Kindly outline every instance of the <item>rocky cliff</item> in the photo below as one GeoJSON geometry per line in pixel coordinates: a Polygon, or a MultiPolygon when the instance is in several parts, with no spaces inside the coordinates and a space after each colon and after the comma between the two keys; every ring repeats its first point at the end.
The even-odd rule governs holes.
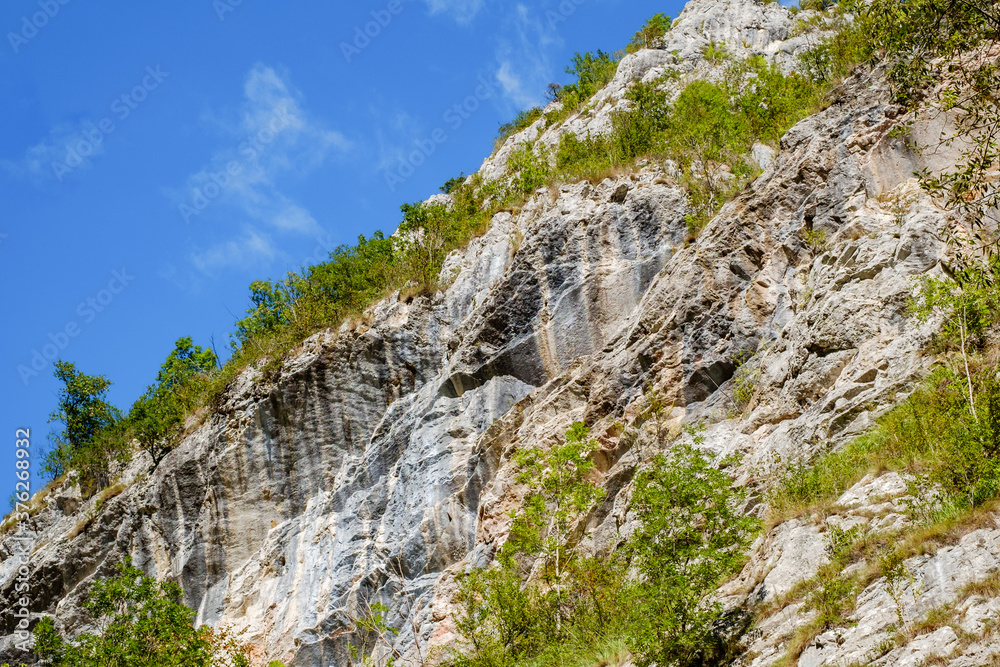
{"type": "MultiPolygon", "coordinates": [[[[907,143],[889,134],[900,118],[877,74],[863,71],[832,94],[826,109],[793,127],[758,178],[723,209],[693,243],[687,238],[685,193],[659,165],[647,164],[619,178],[538,191],[521,210],[498,214],[486,234],[449,258],[443,273],[449,286],[431,297],[386,298],[361,318],[303,341],[273,378],[249,369],[233,385],[219,408],[192,421],[184,441],[155,468],[139,456],[112,490],[85,500],[77,487],[56,487],[39,503],[30,569],[35,604],[72,632],[87,629],[80,603],[91,582],[127,555],[150,574],[179,582],[200,623],[233,626],[289,667],[345,664],[352,618],[364,604],[382,601],[402,647],[445,645],[453,636],[450,614],[454,574],[471,564],[489,563],[525,490],[516,481],[510,454],[522,445],[551,442],[576,421],[585,421],[602,444],[597,463],[609,496],[590,519],[593,537],[583,546],[598,553],[613,548],[621,525],[637,449],[655,426],[637,419],[653,390],[670,406],[668,424],[703,422],[706,448],[744,454],[743,481],[766,476],[782,460],[805,460],[864,431],[921,377],[933,360],[924,352],[935,322],[916,323],[905,310],[915,277],[939,271],[948,250],[939,239],[943,216],[910,176],[918,167],[942,168],[954,155],[913,150],[936,140],[942,120],[918,121],[907,143]],[[752,355],[759,372],[752,401],[742,410],[733,405],[733,377],[739,362],[752,355]],[[638,439],[618,438],[621,422],[637,424],[638,439]],[[822,232],[824,244],[807,243],[802,231],[822,232]]],[[[866,480],[838,503],[838,514],[777,524],[759,541],[743,574],[720,593],[733,603],[770,603],[772,611],[744,641],[753,665],[777,663],[791,634],[811,617],[781,599],[797,582],[813,576],[827,557],[827,525],[893,525],[893,504],[908,493],[906,484],[891,477],[866,480]]],[[[665,48],[629,55],[594,110],[545,131],[549,144],[563,132],[597,131],[627,83],[662,67],[679,67],[689,76],[710,76],[699,47],[710,40],[727,43],[734,52],[762,53],[788,66],[808,37],[790,37],[795,20],[781,5],[694,0],[667,37],[665,48]]],[[[999,523],[956,537],[954,544],[912,562],[904,613],[914,617],[949,600],[963,603],[962,638],[947,624],[877,657],[882,665],[912,665],[937,653],[968,653],[953,665],[982,665],[989,645],[974,639],[1000,612],[996,599],[959,598],[965,584],[1000,570],[999,523]]],[[[896,622],[895,596],[881,580],[863,593],[854,626],[822,635],[803,652],[799,665],[865,663],[896,622]]],[[[14,544],[0,537],[0,599],[14,600],[14,544]]],[[[485,162],[484,173],[499,170],[511,145],[538,137],[541,127],[531,127],[485,162]]]]}

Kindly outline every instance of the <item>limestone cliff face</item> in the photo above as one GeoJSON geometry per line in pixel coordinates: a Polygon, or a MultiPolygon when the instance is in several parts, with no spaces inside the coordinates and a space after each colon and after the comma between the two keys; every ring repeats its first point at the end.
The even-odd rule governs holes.
{"type": "MultiPolygon", "coordinates": [[[[695,242],[687,242],[685,193],[653,164],[619,178],[538,192],[519,212],[498,214],[486,234],[449,258],[443,274],[450,286],[432,297],[387,298],[356,321],[305,340],[273,379],[248,370],[154,471],[140,456],[122,475],[123,491],[109,498],[83,500],[75,488],[56,488],[33,520],[38,535],[31,560],[35,605],[73,632],[87,629],[79,604],[92,581],[125,556],[158,577],[178,581],[201,623],[233,626],[289,667],[345,664],[351,619],[366,602],[389,606],[402,649],[448,642],[453,575],[467,565],[489,563],[522,496],[509,458],[516,447],[553,441],[575,421],[586,421],[604,446],[598,461],[609,496],[591,518],[591,551],[613,549],[624,515],[636,444],[619,441],[613,423],[637,415],[651,387],[672,405],[671,422],[706,420],[706,447],[745,454],[745,476],[765,474],[781,459],[801,460],[861,432],[924,372],[931,360],[921,354],[935,323],[917,324],[905,315],[915,276],[939,270],[946,249],[937,238],[944,218],[910,178],[916,168],[946,165],[949,155],[922,156],[888,135],[898,116],[876,74],[864,73],[846,81],[825,110],[791,129],[769,167],[713,220],[695,242]],[[751,353],[761,372],[754,401],[738,415],[731,398],[736,362],[751,353]],[[802,230],[822,231],[827,242],[809,248],[802,230]]],[[[692,2],[666,42],[737,38],[780,59],[799,47],[787,43],[791,18],[778,4],[692,2]]],[[[780,525],[759,544],[737,587],[721,592],[734,601],[772,599],[815,572],[823,550],[822,525],[780,525]]],[[[1000,540],[992,533],[963,547],[965,556],[921,566],[937,573],[964,566],[966,556],[988,570],[1000,568],[1000,540]]],[[[871,631],[842,651],[836,637],[802,656],[818,666],[864,653],[887,622],[873,610],[871,631]]],[[[773,663],[798,619],[792,610],[753,637],[757,665],[773,663]]],[[[0,599],[12,601],[15,570],[9,537],[0,537],[0,599]]],[[[697,68],[680,51],[641,51],[632,61],[652,62],[666,55],[697,68]]],[[[929,121],[914,126],[914,142],[929,142],[940,129],[929,121]]],[[[624,61],[619,84],[649,73],[624,61]]],[[[859,504],[882,501],[861,489],[859,504]]]]}

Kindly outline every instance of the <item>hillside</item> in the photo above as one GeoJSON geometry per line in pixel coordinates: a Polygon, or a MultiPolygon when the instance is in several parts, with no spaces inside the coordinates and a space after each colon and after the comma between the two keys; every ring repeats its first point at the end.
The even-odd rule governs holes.
{"type": "MultiPolygon", "coordinates": [[[[921,114],[911,124],[891,90],[884,67],[858,67],[772,145],[756,140],[745,185],[738,167],[716,177],[741,186],[695,229],[688,184],[671,161],[644,159],[590,178],[535,188],[523,202],[496,211],[484,232],[443,260],[441,288],[431,293],[401,290],[294,346],[275,371],[254,364],[242,369],[214,406],[188,421],[185,437],[154,467],[147,453],[136,454],[109,491],[87,495],[79,485],[57,484],[36,501],[30,567],[37,602],[70,635],[92,629],[81,604],[92,583],[125,557],[159,579],[177,581],[199,624],[234,627],[266,657],[292,667],[347,664],[360,637],[355,621],[374,600],[385,605],[395,647],[410,659],[456,641],[456,576],[495,559],[530,488],[519,475],[518,451],[562,441],[575,422],[584,422],[596,443],[594,477],[606,494],[579,525],[579,552],[607,559],[636,525],[629,504],[636,473],[667,442],[690,442],[721,457],[741,455],[729,471],[750,493],[741,511],[767,521],[740,571],[715,594],[734,618],[731,639],[745,665],[916,665],[946,655],[952,665],[987,665],[998,643],[989,635],[1000,612],[1000,521],[987,508],[930,533],[911,508],[923,495],[906,472],[875,468],[820,508],[805,503],[777,512],[768,489],[796,464],[811,464],[865,435],[917,388],[939,360],[933,345],[942,317],[917,318],[909,306],[922,276],[946,278],[956,252],[945,237],[949,214],[919,184],[914,172],[940,173],[961,161],[963,145],[937,146],[939,134],[954,129],[947,115],[921,114]],[[853,603],[828,614],[809,597],[819,576],[843,579],[876,562],[860,545],[848,556],[839,546],[851,529],[877,544],[880,535],[909,545],[893,568],[867,571],[853,603]]],[[[659,43],[623,57],[612,79],[586,104],[560,119],[561,102],[506,138],[480,169],[483,182],[505,178],[523,150],[557,149],[568,135],[592,138],[613,133],[615,111],[629,108],[629,84],[661,82],[675,99],[691,81],[720,81],[729,61],[760,55],[787,74],[799,67],[799,56],[832,33],[820,14],[746,0],[692,0],[659,43]],[[709,46],[728,55],[717,63],[705,55],[709,46]]],[[[17,599],[14,537],[0,536],[0,597],[9,609],[17,599]]],[[[15,660],[12,618],[6,617],[0,659],[15,660]]]]}

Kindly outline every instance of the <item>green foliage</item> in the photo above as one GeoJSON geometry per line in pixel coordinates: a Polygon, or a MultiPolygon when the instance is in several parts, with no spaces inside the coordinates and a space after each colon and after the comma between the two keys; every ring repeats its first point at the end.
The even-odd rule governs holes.
{"type": "Polygon", "coordinates": [[[113,461],[120,458],[120,452],[106,451],[103,434],[120,424],[121,414],[117,409],[106,401],[107,393],[112,384],[105,376],[89,376],[78,371],[72,363],[56,361],[54,375],[63,385],[59,394],[58,407],[49,417],[49,422],[61,422],[64,426],[62,432],[53,436],[53,448],[47,455],[42,469],[45,473],[54,478],[75,470],[86,481],[106,483],[109,468],[113,461]]]}
{"type": "Polygon", "coordinates": [[[755,56],[742,61],[732,63],[726,70],[726,87],[733,102],[734,112],[745,121],[749,135],[756,141],[776,145],[786,130],[816,108],[819,102],[819,88],[812,82],[798,73],[783,75],[777,64],[769,63],[763,56],[755,56]]]}
{"type": "Polygon", "coordinates": [[[717,65],[721,64],[729,58],[728,50],[724,44],[717,43],[711,40],[704,48],[703,53],[704,58],[713,65],[717,65]]]}
{"type": "Polygon", "coordinates": [[[506,175],[483,186],[482,192],[495,210],[511,207],[519,204],[536,191],[550,182],[552,175],[547,151],[541,150],[536,151],[535,146],[528,144],[522,144],[512,151],[508,158],[506,175]]]}
{"type": "Polygon", "coordinates": [[[628,111],[614,113],[612,120],[612,159],[616,165],[629,163],[637,157],[651,153],[665,132],[671,129],[673,108],[669,105],[665,95],[653,84],[639,82],[630,87],[626,93],[626,98],[630,103],[628,111]]]}
{"type": "Polygon", "coordinates": [[[127,562],[118,566],[117,576],[96,581],[83,606],[100,630],[97,634],[86,633],[69,642],[57,632],[52,618],[45,618],[35,627],[36,653],[47,665],[54,667],[181,667],[249,667],[249,650],[233,637],[204,628],[193,628],[195,612],[181,603],[181,589],[175,584],[157,582],[127,562]]]}
{"type": "Polygon", "coordinates": [[[626,49],[629,54],[634,53],[642,49],[650,48],[659,39],[663,37],[670,28],[671,24],[670,17],[662,13],[658,13],[646,21],[646,22],[640,30],[636,32],[626,49]]]}
{"type": "Polygon", "coordinates": [[[806,598],[806,608],[818,612],[815,622],[821,630],[842,624],[847,613],[852,609],[856,599],[857,585],[852,578],[843,576],[840,567],[823,567],[817,575],[815,581],[816,585],[806,598]]]}
{"type": "Polygon", "coordinates": [[[870,59],[872,55],[871,41],[864,12],[859,10],[855,1],[834,4],[831,10],[812,18],[803,28],[831,30],[834,34],[822,40],[816,45],[799,56],[800,70],[813,81],[818,84],[832,85],[847,76],[853,67],[870,59]]]}
{"type": "Polygon", "coordinates": [[[1000,101],[995,94],[1000,85],[1000,64],[990,54],[1000,42],[1000,5],[990,0],[955,2],[948,0],[874,0],[870,4],[855,0],[838,6],[856,17],[837,37],[826,44],[823,53],[808,55],[807,62],[820,64],[813,68],[822,71],[832,49],[848,47],[856,60],[868,59],[886,64],[897,102],[906,105],[914,114],[927,107],[949,112],[958,132],[942,138],[944,145],[960,140],[960,158],[952,169],[936,175],[926,170],[920,174],[922,186],[954,213],[959,223],[948,229],[948,238],[960,251],[957,258],[960,268],[966,268],[974,258],[996,253],[995,212],[1000,202],[1000,182],[994,177],[1000,156],[1000,101]]]}
{"type": "Polygon", "coordinates": [[[912,473],[941,489],[946,500],[968,508],[976,507],[1000,495],[1000,384],[989,366],[973,367],[968,378],[961,363],[937,368],[921,387],[896,408],[883,417],[872,431],[854,440],[841,449],[824,455],[810,463],[800,463],[790,467],[768,498],[773,512],[784,515],[834,500],[869,473],[893,470],[912,473]],[[971,377],[972,401],[968,390],[971,377]]]}
{"type": "Polygon", "coordinates": [[[824,11],[836,5],[836,0],[801,0],[799,6],[801,10],[805,10],[824,11]]]}
{"type": "Polygon", "coordinates": [[[738,571],[745,561],[745,552],[759,531],[759,521],[739,512],[747,492],[733,487],[733,480],[714,465],[712,457],[704,455],[692,445],[682,444],[666,455],[658,455],[649,467],[637,474],[630,508],[641,524],[630,537],[625,549],[640,577],[632,604],[636,620],[628,638],[638,665],[689,665],[705,659],[706,648],[712,645],[713,626],[723,617],[722,605],[705,599],[725,578],[738,571]]]}
{"type": "Polygon", "coordinates": [[[133,405],[128,416],[128,427],[142,449],[149,453],[155,465],[168,453],[182,430],[185,416],[202,401],[209,376],[217,369],[218,361],[214,353],[195,345],[189,336],[178,340],[159,371],[156,384],[151,386],[133,405]]]}
{"type": "Polygon", "coordinates": [[[611,54],[598,50],[597,52],[577,53],[573,57],[571,65],[566,68],[567,73],[573,75],[576,79],[573,83],[563,86],[556,91],[555,96],[563,105],[563,117],[576,110],[609,82],[615,75],[620,58],[620,54],[611,54]]]}
{"type": "Polygon", "coordinates": [[[614,165],[613,154],[610,144],[604,136],[593,138],[588,137],[584,140],[580,140],[575,134],[567,133],[561,136],[556,155],[556,169],[559,176],[569,180],[578,180],[588,178],[596,178],[614,165]]]}
{"type": "Polygon", "coordinates": [[[254,307],[247,310],[247,317],[237,322],[231,345],[234,351],[239,349],[241,345],[255,337],[277,329],[282,326],[289,324],[291,296],[288,285],[280,283],[273,283],[269,281],[255,281],[250,286],[250,300],[254,307]]]}
{"type": "Polygon", "coordinates": [[[572,556],[569,547],[570,531],[605,495],[589,478],[594,465],[590,457],[599,448],[595,441],[588,439],[588,429],[581,423],[575,423],[567,433],[565,443],[551,446],[547,451],[536,449],[522,450],[516,454],[515,461],[521,469],[518,480],[533,487],[525,500],[524,508],[513,524],[510,537],[502,553],[501,558],[512,558],[518,555],[543,557],[545,564],[552,569],[546,572],[557,592],[561,590],[566,567],[572,556]]]}
{"type": "Polygon", "coordinates": [[[808,249],[814,254],[819,254],[826,250],[828,243],[825,231],[821,229],[802,229],[801,235],[808,249]]]}
{"type": "Polygon", "coordinates": [[[538,587],[524,585],[517,569],[508,563],[493,568],[468,572],[460,578],[456,602],[459,608],[456,618],[456,628],[467,643],[467,650],[457,655],[454,660],[455,667],[506,667],[537,656],[546,645],[555,629],[551,605],[538,587]]]}
{"type": "MultiPolygon", "coordinates": [[[[589,479],[594,468],[590,458],[596,447],[583,424],[575,424],[562,444],[545,451],[527,449],[516,456],[522,470],[519,480],[532,486],[493,567],[463,574],[459,586],[457,627],[467,644],[451,661],[461,667],[582,664],[578,656],[594,654],[596,646],[621,655],[628,649],[640,664],[687,665],[710,659],[717,642],[714,629],[723,616],[721,607],[706,601],[708,593],[743,564],[746,548],[759,530],[759,521],[739,515],[746,492],[733,488],[733,480],[690,444],[658,457],[637,473],[629,513],[639,524],[622,550],[607,558],[584,558],[575,553],[571,544],[581,536],[581,521],[604,495],[589,479]]],[[[702,440],[692,431],[696,444],[702,440]]]]}
{"type": "Polygon", "coordinates": [[[755,141],[776,143],[788,128],[815,108],[819,101],[820,87],[799,74],[783,75],[778,68],[757,57],[729,64],[722,84],[696,81],[685,87],[673,104],[668,103],[667,93],[659,89],[660,82],[633,84],[628,91],[629,109],[613,114],[610,136],[581,139],[568,135],[563,135],[556,156],[557,177],[561,179],[602,178],[612,169],[632,164],[638,157],[651,156],[674,161],[681,173],[681,181],[688,188],[691,208],[688,221],[692,234],[696,235],[704,225],[735,192],[744,186],[755,173],[747,154],[755,141]]]}
{"type": "Polygon", "coordinates": [[[361,638],[361,644],[357,646],[349,643],[348,647],[352,663],[364,667],[394,667],[402,656],[394,647],[393,639],[398,635],[398,630],[387,623],[386,619],[389,609],[380,603],[371,604],[365,616],[355,620],[355,630],[361,638]]]}
{"type": "Polygon", "coordinates": [[[532,449],[519,451],[514,459],[521,469],[518,480],[531,486],[520,513],[516,514],[509,536],[492,568],[467,572],[459,581],[457,628],[466,641],[465,651],[454,656],[454,665],[499,667],[531,661],[539,665],[560,665],[567,655],[605,641],[622,623],[623,566],[619,560],[582,558],[571,547],[587,515],[605,495],[591,479],[594,466],[591,456],[597,447],[583,424],[576,423],[567,433],[565,441],[546,450],[532,449]]]}
{"type": "Polygon", "coordinates": [[[439,189],[441,193],[447,194],[451,194],[453,190],[464,184],[468,177],[462,171],[459,176],[448,179],[439,189]]]}
{"type": "Polygon", "coordinates": [[[56,377],[64,383],[57,410],[50,417],[50,421],[61,421],[64,425],[64,431],[54,438],[54,447],[47,457],[43,469],[48,475],[55,477],[72,472],[74,481],[80,483],[87,493],[109,485],[112,465],[126,461],[131,454],[133,439],[151,455],[156,465],[171,448],[182,429],[185,416],[204,401],[211,375],[216,372],[218,362],[213,352],[194,345],[190,337],[177,340],[174,349],[161,367],[156,382],[134,404],[126,417],[104,399],[112,382],[101,376],[88,376],[78,372],[72,364],[61,362],[56,363],[56,377]]]}

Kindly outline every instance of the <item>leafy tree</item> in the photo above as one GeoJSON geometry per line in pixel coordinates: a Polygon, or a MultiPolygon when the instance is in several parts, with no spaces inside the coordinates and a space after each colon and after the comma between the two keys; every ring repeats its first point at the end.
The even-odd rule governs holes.
{"type": "Polygon", "coordinates": [[[437,279],[447,254],[453,249],[468,240],[482,219],[479,214],[471,214],[466,210],[462,210],[461,201],[457,206],[429,205],[422,203],[406,204],[401,207],[405,218],[398,229],[405,240],[405,248],[411,267],[411,274],[417,277],[425,289],[432,290],[437,288],[437,279]]]}
{"type": "Polygon", "coordinates": [[[451,194],[453,190],[464,184],[467,178],[463,171],[459,176],[447,180],[439,189],[443,194],[451,194]]]}
{"type": "Polygon", "coordinates": [[[630,103],[628,111],[614,113],[612,118],[614,158],[615,163],[620,164],[628,162],[653,150],[662,133],[669,129],[673,110],[665,94],[658,90],[656,84],[640,82],[630,87],[625,95],[630,103]]]}
{"type": "Polygon", "coordinates": [[[175,344],[175,348],[170,354],[162,366],[157,376],[157,381],[159,388],[165,391],[178,391],[193,377],[199,374],[209,374],[217,368],[218,361],[213,351],[196,346],[190,337],[185,337],[178,340],[175,344]]]}
{"type": "Polygon", "coordinates": [[[216,633],[206,628],[193,628],[195,612],[181,603],[181,589],[175,584],[158,582],[127,562],[118,564],[116,576],[95,582],[83,607],[93,618],[100,631],[81,635],[74,641],[67,640],[58,633],[52,618],[45,618],[35,627],[36,653],[44,664],[54,667],[221,667],[249,667],[249,649],[225,633],[216,633]]]}
{"type": "Polygon", "coordinates": [[[582,102],[587,100],[607,84],[615,75],[620,57],[616,54],[610,54],[600,50],[594,52],[576,53],[572,60],[572,64],[566,68],[566,73],[576,76],[576,81],[572,84],[563,87],[560,91],[560,100],[571,94],[577,95],[577,102],[582,102]]]}
{"type": "MultiPolygon", "coordinates": [[[[604,491],[589,479],[594,464],[590,457],[598,448],[597,442],[588,439],[589,431],[582,423],[575,423],[567,433],[565,443],[552,446],[549,450],[529,449],[518,452],[514,460],[523,469],[518,477],[521,482],[531,484],[532,490],[526,498],[524,508],[512,527],[506,555],[513,553],[531,555],[541,555],[551,570],[548,574],[557,597],[561,597],[567,568],[573,558],[569,546],[570,531],[604,496],[604,491]]],[[[563,617],[557,601],[557,627],[561,624],[563,617]]]]}
{"type": "Polygon", "coordinates": [[[133,405],[129,413],[128,422],[132,433],[142,449],[148,452],[156,466],[173,446],[173,440],[180,434],[186,414],[201,400],[206,378],[217,367],[217,358],[213,352],[195,345],[189,336],[178,340],[157,375],[157,384],[151,386],[133,405]]]}
{"type": "Polygon", "coordinates": [[[975,258],[997,253],[999,241],[995,233],[1000,195],[1000,184],[995,175],[1000,159],[1000,100],[995,92],[1000,88],[1000,63],[991,55],[1000,43],[1000,4],[990,0],[874,0],[868,7],[855,2],[872,56],[886,62],[898,102],[906,104],[915,115],[922,109],[948,112],[958,131],[942,140],[946,145],[960,140],[960,158],[953,169],[937,175],[925,170],[921,175],[921,185],[955,213],[960,223],[949,231],[949,240],[960,249],[958,260],[960,269],[975,265],[975,258]]]}
{"type": "Polygon", "coordinates": [[[285,284],[268,281],[255,281],[250,285],[252,308],[247,310],[247,317],[236,323],[236,330],[231,343],[234,350],[257,336],[277,329],[289,323],[291,299],[285,284]]]}
{"type": "Polygon", "coordinates": [[[642,49],[650,48],[654,42],[664,36],[671,26],[671,18],[663,13],[658,13],[646,21],[646,22],[640,30],[636,32],[626,49],[629,54],[634,53],[642,49]]]}
{"type": "Polygon", "coordinates": [[[551,639],[555,632],[552,606],[537,586],[524,584],[517,568],[509,562],[502,562],[498,566],[483,570],[472,570],[459,578],[459,590],[455,600],[459,610],[456,616],[456,628],[468,644],[467,652],[458,654],[454,661],[455,667],[506,667],[537,655],[551,639]]]}
{"type": "Polygon", "coordinates": [[[109,466],[116,455],[97,446],[98,436],[118,423],[121,418],[120,411],[106,401],[108,389],[113,385],[105,376],[89,376],[78,371],[74,364],[62,361],[56,361],[54,376],[64,384],[59,394],[58,408],[49,416],[49,422],[61,422],[64,426],[62,432],[53,436],[54,448],[47,456],[42,468],[47,474],[56,477],[75,469],[87,480],[103,481],[107,476],[109,466]]]}
{"type": "MultiPolygon", "coordinates": [[[[739,570],[745,559],[745,552],[759,530],[759,520],[741,515],[739,508],[746,496],[745,490],[733,488],[733,479],[713,465],[713,458],[689,444],[681,444],[668,453],[656,456],[650,466],[637,473],[630,509],[640,523],[625,545],[626,554],[639,574],[631,604],[634,620],[627,635],[630,648],[642,667],[654,664],[662,666],[698,664],[712,642],[713,625],[723,617],[721,604],[706,599],[725,577],[739,570]]],[[[702,439],[695,434],[696,445],[702,439]]]]}
{"type": "Polygon", "coordinates": [[[777,144],[785,130],[790,127],[814,109],[819,100],[820,87],[796,72],[785,76],[774,63],[770,63],[762,56],[755,56],[733,64],[727,68],[725,81],[735,114],[745,119],[748,133],[754,140],[777,144]]]}

